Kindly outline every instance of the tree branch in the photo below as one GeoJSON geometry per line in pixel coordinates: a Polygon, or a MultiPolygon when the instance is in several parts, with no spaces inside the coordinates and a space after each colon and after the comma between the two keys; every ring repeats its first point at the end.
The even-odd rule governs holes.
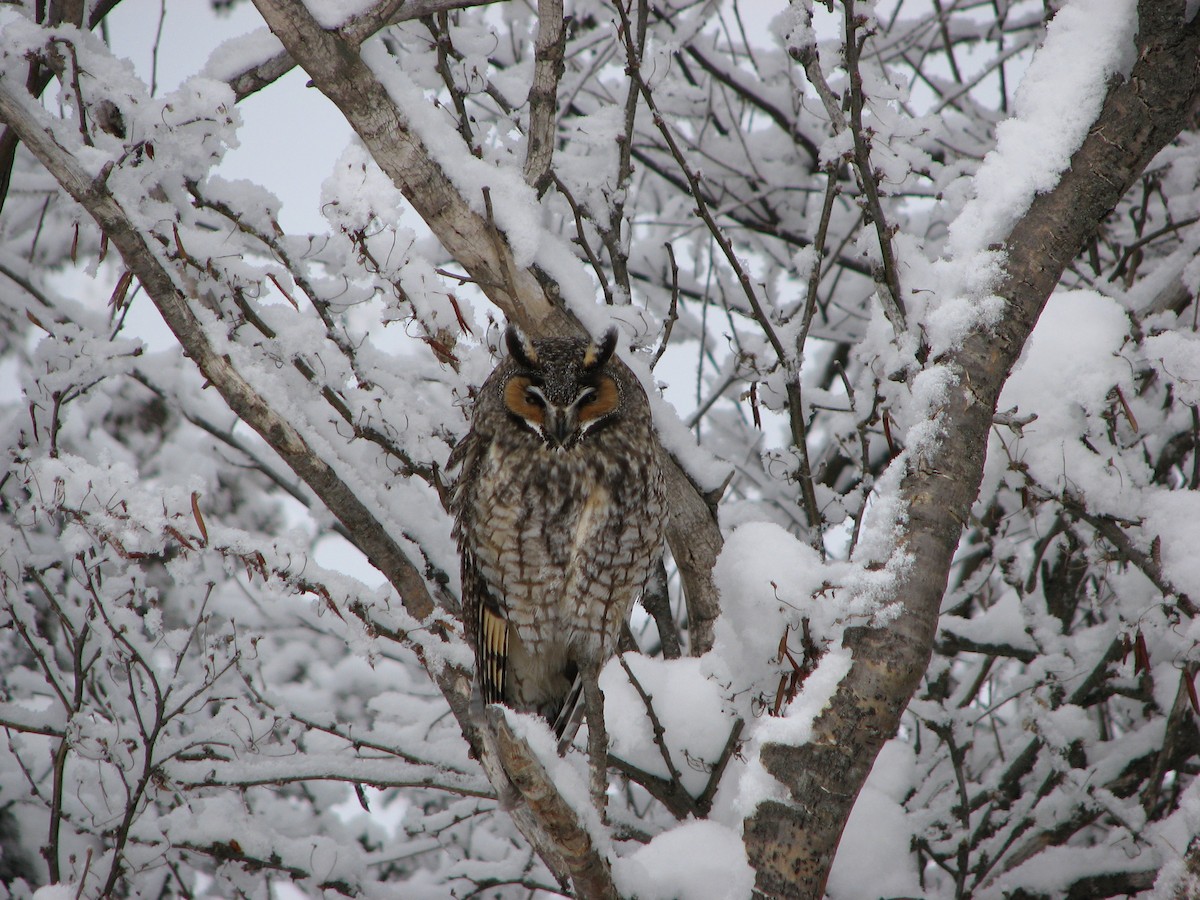
{"type": "Polygon", "coordinates": [[[524,740],[513,732],[508,723],[505,709],[493,705],[486,711],[491,734],[484,737],[485,743],[496,742],[495,757],[504,761],[505,772],[523,801],[509,810],[515,821],[565,887],[568,879],[579,897],[616,900],[617,894],[608,861],[596,846],[591,835],[581,824],[579,814],[565,801],[548,772],[524,740]],[[547,845],[542,834],[554,835],[554,845],[547,845]]]}
{"type": "Polygon", "coordinates": [[[935,415],[940,430],[956,439],[942,442],[920,465],[911,467],[901,482],[901,502],[909,517],[900,527],[897,547],[921,562],[898,579],[893,595],[904,611],[886,628],[848,628],[844,639],[855,660],[824,713],[816,720],[811,741],[799,747],[768,743],[761,752],[764,765],[790,792],[791,802],[766,801],[745,821],[746,848],[757,873],[757,893],[765,897],[820,897],[846,817],[881,745],[896,732],[900,714],[928,665],[940,603],[962,527],[979,488],[988,433],[1001,388],[1064,269],[1156,153],[1192,119],[1200,96],[1200,22],[1184,20],[1184,3],[1139,2],[1138,57],[1129,80],[1112,88],[1098,119],[1055,189],[1038,196],[1007,238],[1008,268],[994,291],[1008,302],[1006,317],[993,329],[980,329],[930,365],[948,366],[959,384],[935,415]]]}
{"type": "MultiPolygon", "coordinates": [[[[384,27],[449,11],[493,4],[499,0],[381,0],[376,5],[350,18],[337,29],[341,37],[356,47],[360,45],[384,27]]],[[[246,67],[227,78],[227,82],[234,91],[238,102],[268,86],[296,67],[297,63],[285,49],[265,60],[246,67]]]]}
{"type": "Polygon", "coordinates": [[[524,176],[527,183],[541,195],[553,180],[552,163],[556,137],[557,90],[564,68],[565,31],[562,0],[538,0],[538,31],[535,47],[535,63],[533,79],[528,96],[529,120],[524,176]]]}
{"type": "MultiPolygon", "coordinates": [[[[187,354],[239,418],[260,434],[354,536],[358,545],[398,591],[410,615],[424,620],[436,607],[421,573],[375,516],[291,422],[274,410],[212,339],[184,293],[185,276],[138,227],[106,183],[110,162],[94,180],[69,149],[54,138],[53,123],[10,79],[0,78],[0,115],[69,194],[88,211],[157,307],[187,354]]],[[[460,195],[350,42],[320,27],[301,4],[275,0],[257,0],[265,16],[323,91],[338,104],[383,168],[417,208],[442,243],[508,317],[536,334],[576,333],[580,326],[544,291],[541,273],[517,266],[502,235],[460,195]]],[[[710,573],[721,540],[712,513],[683,471],[673,464],[664,466],[681,515],[673,516],[672,528],[680,547],[696,555],[690,561],[681,548],[677,555],[694,613],[693,650],[710,647],[717,600],[710,573]]],[[[605,860],[579,844],[580,825],[562,812],[569,809],[550,784],[550,793],[512,813],[515,821],[548,863],[573,881],[578,892],[588,896],[615,896],[605,860]]],[[[469,709],[471,682],[469,671],[426,663],[467,737],[499,791],[526,775],[518,752],[485,739],[469,709]]]]}
{"type": "MultiPolygon", "coordinates": [[[[255,4],[271,29],[318,87],[340,109],[387,176],[397,185],[448,251],[510,320],[534,334],[577,334],[579,325],[548,294],[532,269],[517,266],[507,243],[456,188],[406,116],[358,54],[357,44],[321,26],[300,0],[255,0],[255,4]]],[[[475,200],[482,209],[482,196],[475,200]]]]}

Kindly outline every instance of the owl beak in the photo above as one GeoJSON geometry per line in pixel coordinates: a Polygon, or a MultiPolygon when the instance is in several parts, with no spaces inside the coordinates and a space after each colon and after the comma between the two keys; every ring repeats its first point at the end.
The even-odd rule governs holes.
{"type": "Polygon", "coordinates": [[[559,449],[564,449],[575,430],[575,417],[572,410],[565,410],[555,407],[547,407],[543,429],[551,445],[559,449]]]}

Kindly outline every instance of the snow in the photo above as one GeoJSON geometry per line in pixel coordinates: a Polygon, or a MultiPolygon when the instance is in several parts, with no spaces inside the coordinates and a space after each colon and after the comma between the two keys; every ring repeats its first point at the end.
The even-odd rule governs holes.
{"type": "Polygon", "coordinates": [[[928,281],[915,283],[937,285],[937,296],[924,308],[923,325],[930,355],[934,358],[961,345],[963,339],[976,328],[989,327],[998,322],[1004,310],[1004,300],[991,292],[1004,273],[1004,253],[996,250],[978,250],[960,256],[938,261],[933,267],[928,281]]]}
{"type": "Polygon", "coordinates": [[[918,295],[914,308],[924,312],[922,325],[932,358],[960,345],[963,337],[975,328],[992,326],[1004,312],[1004,301],[992,293],[1005,268],[1004,243],[1015,223],[1038,195],[1054,188],[1100,112],[1111,78],[1125,74],[1132,68],[1137,17],[1134,0],[1076,0],[1061,7],[1047,28],[1046,36],[1015,93],[1012,116],[996,125],[996,142],[976,171],[943,188],[949,198],[967,197],[963,207],[950,226],[943,259],[936,262],[930,279],[919,278],[914,285],[932,292],[930,300],[918,295]]]}
{"type": "MultiPolygon", "coordinates": [[[[621,110],[615,106],[602,108],[593,114],[582,117],[572,122],[561,147],[556,150],[554,161],[556,171],[577,202],[592,209],[607,211],[606,195],[616,190],[614,179],[616,157],[618,149],[617,139],[624,130],[624,118],[621,110]]],[[[602,217],[597,224],[608,225],[602,217]]]]}
{"type": "Polygon", "coordinates": [[[1146,357],[1158,363],[1159,367],[1172,378],[1175,396],[1182,402],[1192,405],[1200,404],[1200,335],[1186,331],[1168,331],[1148,336],[1142,344],[1146,357]]]}
{"type": "MultiPolygon", "coordinates": [[[[692,796],[699,796],[708,784],[710,766],[718,761],[733,725],[732,719],[723,709],[723,696],[719,684],[704,672],[702,660],[695,658],[671,660],[655,659],[636,654],[625,654],[623,658],[642,689],[651,699],[652,707],[665,733],[664,739],[683,784],[692,796]]],[[[656,743],[644,702],[618,660],[611,660],[602,672],[600,684],[605,696],[605,722],[610,738],[610,753],[658,777],[670,779],[670,772],[656,743]]]]}
{"type": "Polygon", "coordinates": [[[735,830],[711,821],[689,821],[657,836],[629,856],[613,861],[613,876],[622,895],[636,897],[640,900],[745,900],[753,892],[754,874],[747,860],[740,834],[735,830]]]}
{"type": "Polygon", "coordinates": [[[1013,116],[997,125],[995,150],[990,151],[973,179],[974,197],[951,226],[948,247],[950,255],[964,260],[1004,239],[1019,216],[1026,211],[1036,195],[1054,188],[1100,111],[1111,76],[1127,74],[1134,61],[1134,39],[1137,21],[1135,0],[1075,0],[1061,7],[1047,28],[1045,40],[1016,91],[1013,116]]]}
{"type": "Polygon", "coordinates": [[[927,414],[918,417],[905,434],[905,444],[915,465],[932,458],[935,451],[940,447],[942,439],[942,426],[937,412],[944,406],[957,383],[957,379],[946,366],[932,366],[917,373],[911,381],[911,412],[921,410],[927,414]]]}
{"type": "Polygon", "coordinates": [[[611,838],[601,821],[590,795],[588,762],[584,754],[558,755],[556,738],[545,720],[533,714],[520,714],[506,707],[497,707],[503,710],[507,724],[514,735],[523,739],[538,760],[546,769],[550,779],[562,797],[578,817],[579,821],[588,832],[598,852],[611,856],[611,838]]]}
{"type": "Polygon", "coordinates": [[[1143,533],[1159,541],[1158,549],[1162,565],[1176,591],[1186,594],[1194,600],[1200,599],[1200,554],[1196,553],[1200,542],[1197,538],[1197,527],[1200,522],[1200,496],[1196,492],[1182,491],[1152,490],[1147,492],[1144,503],[1143,533]]]}
{"type": "Polygon", "coordinates": [[[1019,598],[1014,594],[1006,594],[980,614],[967,618],[957,616],[943,615],[938,622],[940,628],[967,640],[984,645],[1003,645],[1036,652],[1036,646],[1027,632],[1019,598]]]}
{"type": "Polygon", "coordinates": [[[768,800],[787,801],[787,792],[783,785],[767,772],[760,755],[764,745],[771,743],[795,746],[812,740],[814,723],[828,706],[843,678],[849,673],[853,660],[850,651],[839,646],[828,649],[793,701],[787,705],[780,716],[763,716],[754,724],[743,748],[745,762],[732,768],[717,798],[717,814],[725,821],[739,821],[753,814],[758,805],[768,800]]]}
{"type": "MultiPolygon", "coordinates": [[[[938,414],[952,392],[970,389],[948,367],[916,365],[919,332],[936,358],[1002,315],[1003,236],[1036,195],[1056,183],[1095,115],[1110,77],[1128,70],[1135,18],[1132,0],[1068,0],[1053,22],[992,149],[989,85],[929,118],[914,117],[902,71],[865,64],[869,121],[912,327],[899,338],[877,310],[870,324],[820,324],[849,349],[844,368],[859,397],[853,415],[840,388],[806,392],[813,417],[812,446],[852,457],[856,419],[885,408],[905,449],[854,494],[822,485],[820,499],[866,517],[851,561],[829,534],[830,561],[809,546],[789,475],[769,470],[779,435],[752,429],[742,393],[754,380],[772,415],[781,411],[786,370],[761,371],[770,354],[723,270],[710,270],[689,203],[641,161],[628,192],[634,305],[600,306],[562,195],[535,196],[520,172],[529,57],[505,64],[537,24],[528,7],[505,5],[451,17],[454,82],[466,85],[482,144],[477,158],[456,133],[425,26],[399,25],[366,55],[452,182],[481,215],[484,186],[520,265],[536,265],[563,286],[569,307],[594,334],[616,321],[643,346],[655,343],[670,294],[660,237],[673,241],[681,268],[678,328],[670,352],[712,351],[678,381],[722,398],[687,428],[658,395],[643,354],[625,356],[649,392],[663,443],[705,491],[736,475],[721,515],[728,539],[714,575],[724,605],[713,652],[698,660],[626,659],[664,726],[666,747],[689,792],[699,793],[738,718],[745,726],[707,822],[677,822],[637,790],[610,795],[614,821],[650,836],[644,847],[613,836],[592,808],[583,753],[559,757],[544,721],[510,715],[610,859],[623,894],[641,897],[747,897],[754,881],[741,844],[741,820],[762,797],[789,799],[758,756],[767,742],[807,742],[853,662],[841,642],[847,625],[883,626],[900,611],[896,588],[919,561],[904,553],[902,479],[950,441],[938,414]],[[806,625],[822,657],[795,699],[771,717],[773,698],[806,625]],[[511,104],[490,114],[483,81],[511,104]]],[[[315,542],[336,524],[300,487],[281,513],[280,490],[296,480],[202,383],[175,345],[115,337],[106,307],[55,297],[51,316],[22,295],[9,322],[34,309],[47,324],[0,359],[25,395],[0,411],[14,435],[3,500],[18,512],[0,522],[0,578],[6,591],[36,565],[64,604],[63,623],[94,628],[99,671],[128,673],[110,704],[148,702],[148,682],[128,676],[131,647],[150,661],[143,673],[197,706],[168,726],[158,751],[165,788],[139,805],[131,866],[189,839],[256,852],[319,878],[343,878],[364,896],[389,896],[384,879],[405,877],[404,896],[439,898],[499,879],[546,879],[483,781],[424,666],[471,665],[457,619],[441,614],[449,644],[407,615],[390,587],[366,588],[352,574],[369,564],[357,556],[336,573],[313,562],[315,542]],[[332,778],[438,786],[401,789],[406,834],[381,837],[332,778]],[[393,644],[344,613],[351,604],[409,639],[393,644]],[[161,429],[135,417],[152,389],[173,421],[161,429]],[[57,396],[88,386],[65,407],[53,455],[45,437],[57,396]],[[195,493],[208,523],[204,549],[190,506],[195,493]],[[305,778],[304,790],[236,786],[305,778]],[[94,601],[81,592],[88,571],[104,574],[94,601]],[[237,661],[213,690],[203,679],[237,661]]],[[[1097,290],[1056,292],[1000,404],[1039,417],[1023,429],[995,428],[980,508],[1002,514],[978,585],[951,589],[944,631],[1040,654],[1032,665],[999,658],[966,710],[926,696],[878,757],[848,822],[829,884],[831,897],[949,895],[941,872],[920,884],[914,835],[954,851],[954,770],[924,722],[946,724],[969,755],[964,771],[972,793],[991,791],[1009,746],[1037,735],[1047,745],[1029,778],[1064,777],[1044,798],[1026,790],[1011,809],[1048,828],[1086,804],[1104,805],[1142,841],[1140,866],[1165,862],[1158,895],[1166,898],[1200,814],[1194,783],[1176,812],[1155,823],[1104,788],[1157,748],[1200,632],[1078,518],[1067,523],[1089,576],[1072,633],[1051,613],[1038,564],[1058,565],[1070,549],[1055,499],[1067,491],[1117,522],[1178,589],[1200,597],[1199,509],[1184,453],[1168,486],[1147,468],[1165,441],[1191,435],[1189,404],[1200,402],[1200,344],[1173,313],[1128,319],[1173,281],[1200,282],[1195,229],[1178,228],[1167,253],[1150,241],[1133,289],[1096,274],[1097,290]],[[1136,677],[1131,659],[1113,665],[1110,738],[1100,741],[1095,716],[1055,698],[1078,685],[1118,637],[1138,631],[1150,650],[1151,672],[1136,677]],[[1046,492],[1042,502],[1017,497],[1026,475],[1046,492]],[[1070,771],[1063,752],[1082,742],[1087,765],[1070,771]],[[1152,683],[1155,708],[1139,703],[1138,677],[1152,683]]],[[[117,168],[109,182],[140,228],[172,254],[185,245],[197,264],[183,267],[210,337],[415,559],[458,577],[447,518],[433,490],[402,474],[315,395],[327,388],[346,400],[357,424],[378,427],[421,463],[440,466],[466,421],[456,406],[490,369],[481,292],[438,275],[445,254],[357,140],[330,166],[287,148],[270,162],[300,161],[303,203],[324,211],[317,236],[275,234],[286,194],[211,174],[245,136],[224,80],[280,51],[269,31],[257,27],[211,51],[201,75],[158,98],[95,38],[76,34],[86,97],[111,94],[136,136],[158,150],[117,168]],[[447,333],[460,339],[455,367],[433,360],[419,339],[447,333]],[[240,291],[274,336],[256,332],[229,305],[230,287],[240,291]],[[186,182],[235,211],[236,223],[195,205],[186,182]],[[326,330],[305,294],[310,286],[337,323],[326,330]],[[272,275],[299,301],[297,310],[268,283],[272,275]],[[311,383],[295,373],[297,359],[314,367],[311,383]],[[277,241],[254,242],[239,224],[277,241]]],[[[125,773],[148,761],[133,724],[150,706],[86,710],[72,716],[37,669],[20,662],[1,678],[13,729],[73,728],[65,792],[64,882],[79,876],[89,821],[120,808],[125,773]]],[[[622,129],[620,60],[574,44],[563,88],[586,113],[564,115],[557,172],[596,226],[607,223],[622,129]]],[[[813,222],[775,204],[778,184],[820,201],[821,181],[795,178],[808,151],[758,113],[724,143],[717,106],[698,164],[724,213],[744,209],[737,178],[753,171],[764,211],[801,235],[813,222]]],[[[786,47],[820,48],[834,91],[845,88],[836,52],[797,2],[769,26],[777,44],[735,60],[734,79],[761,73],[754,91],[797,119],[827,160],[845,152],[850,135],[831,136],[786,47]]],[[[653,81],[686,138],[708,100],[704,82],[682,84],[674,55],[714,7],[703,5],[651,26],[653,81]]],[[[47,210],[40,238],[7,241],[0,260],[18,273],[64,265],[74,229],[86,268],[101,282],[115,263],[97,264],[95,228],[70,204],[47,210]]],[[[1097,846],[1035,858],[979,892],[1063,888],[1066,878],[1130,861],[1128,831],[1096,825],[1097,846]]],[[[779,317],[802,306],[806,277],[820,261],[814,248],[772,250],[753,229],[735,229],[738,251],[779,317]]],[[[660,777],[668,773],[640,696],[615,660],[603,672],[613,753],[660,777]]],[[[107,134],[81,148],[71,92],[51,89],[37,114],[92,170],[129,149],[107,134]]],[[[1195,150],[1186,137],[1156,164],[1170,223],[1195,215],[1195,150]]],[[[0,749],[1,786],[23,813],[34,809],[14,758],[51,759],[53,736],[21,734],[0,749]]],[[[827,252],[878,259],[876,236],[839,220],[861,218],[850,191],[837,198],[827,252]]],[[[2,233],[20,235],[29,196],[50,196],[54,183],[20,154],[2,233]]],[[[830,314],[861,318],[870,280],[824,256],[843,275],[821,284],[830,314]]],[[[25,51],[46,41],[17,10],[0,10],[7,69],[25,74],[25,51]]],[[[957,700],[979,674],[979,658],[934,660],[957,700]]],[[[363,9],[366,0],[313,0],[314,15],[330,26],[363,9]]],[[[262,893],[251,873],[226,865],[212,894],[262,893]]],[[[33,588],[4,607],[2,627],[40,620],[33,588]]],[[[41,661],[70,687],[70,647],[60,642],[41,661]]],[[[1012,41],[1038,32],[1040,11],[1013,10],[1012,41]]],[[[1126,206],[1106,224],[1113,245],[1131,242],[1126,206]]],[[[324,128],[272,92],[270,101],[320,138],[324,128]]],[[[41,889],[47,900],[75,894],[75,885],[41,889]]],[[[795,319],[778,323],[785,341],[799,334],[795,319]]],[[[866,423],[881,459],[877,419],[866,423]]],[[[1153,201],[1146,229],[1163,224],[1153,201]]]]}
{"type": "Polygon", "coordinates": [[[829,875],[828,894],[831,900],[857,900],[867,895],[883,897],[919,897],[925,894],[912,859],[913,818],[903,805],[915,774],[915,759],[911,746],[902,741],[894,739],[885,744],[878,755],[849,817],[829,875]]]}
{"type": "Polygon", "coordinates": [[[1129,513],[1127,491],[1146,478],[1139,472],[1125,469],[1120,461],[1088,449],[1078,436],[1092,432],[1096,441],[1106,428],[1101,414],[1113,406],[1113,390],[1119,388],[1130,403],[1136,396],[1133,368],[1124,354],[1130,328],[1129,318],[1119,303],[1092,291],[1058,291],[1050,298],[1022,355],[1001,394],[998,410],[1013,409],[1021,417],[1036,415],[1037,419],[1022,427],[1021,437],[1004,430],[1002,439],[1010,445],[1007,451],[1000,445],[1001,438],[994,431],[988,455],[989,478],[1000,478],[1010,456],[1019,462],[1042,487],[1052,493],[1087,486],[1087,503],[1096,511],[1129,513]]]}
{"type": "Polygon", "coordinates": [[[1183,793],[1178,810],[1154,830],[1156,841],[1162,848],[1162,858],[1165,860],[1147,900],[1177,900],[1181,896],[1193,895],[1200,887],[1200,879],[1184,855],[1195,836],[1200,833],[1200,782],[1194,781],[1183,793]]]}
{"type": "MultiPolygon", "coordinates": [[[[699,445],[694,434],[680,418],[678,412],[652,385],[645,382],[651,377],[647,370],[643,384],[650,403],[656,431],[663,446],[704,492],[716,491],[731,476],[729,463],[717,457],[699,445]]],[[[644,368],[635,361],[633,367],[635,371],[644,368]]],[[[622,358],[628,360],[628,356],[622,353],[622,358]]]]}
{"type": "Polygon", "coordinates": [[[1033,858],[999,877],[992,887],[995,896],[1003,897],[1010,885],[1021,884],[1023,889],[1051,896],[1063,896],[1070,886],[1081,879],[1126,871],[1130,867],[1124,858],[1127,852],[1136,852],[1134,847],[1103,845],[1091,847],[1051,847],[1044,849],[1033,858]]]}
{"type": "Polygon", "coordinates": [[[542,224],[542,211],[534,191],[523,179],[522,170],[514,164],[501,165],[473,156],[448,121],[395,62],[382,45],[368,44],[363,49],[363,58],[387,88],[401,113],[424,143],[433,159],[477,215],[487,216],[486,190],[495,224],[504,234],[517,269],[536,264],[556,281],[567,304],[590,326],[596,318],[595,290],[579,262],[561,238],[549,232],[542,224]]]}
{"type": "Polygon", "coordinates": [[[263,26],[250,32],[228,39],[215,48],[200,73],[204,77],[228,81],[241,74],[284,52],[283,44],[267,27],[263,26]]]}
{"type": "Polygon", "coordinates": [[[354,17],[363,13],[375,5],[374,0],[306,0],[306,6],[313,17],[323,28],[331,30],[340,27],[354,17]]]}
{"type": "Polygon", "coordinates": [[[806,8],[807,4],[790,3],[788,9],[771,20],[770,27],[777,37],[781,38],[790,53],[797,53],[815,46],[817,38],[813,28],[811,8],[806,8]]]}
{"type": "Polygon", "coordinates": [[[722,614],[716,623],[714,652],[707,657],[709,669],[718,681],[729,684],[728,695],[739,698],[738,706],[744,718],[752,714],[747,688],[771,689],[783,669],[778,661],[778,649],[786,623],[798,623],[798,612],[804,610],[831,628],[838,610],[834,604],[812,600],[831,576],[816,551],[776,524],[759,522],[743,524],[728,536],[712,574],[722,600],[722,614]],[[764,627],[764,623],[777,623],[775,628],[764,627]]]}
{"type": "MultiPolygon", "coordinates": [[[[922,445],[918,440],[910,442],[908,448],[896,457],[875,483],[870,502],[862,514],[863,524],[853,558],[855,565],[847,579],[856,600],[852,612],[859,615],[873,615],[878,613],[879,600],[892,599],[897,580],[910,570],[914,563],[911,554],[897,545],[906,516],[899,492],[901,482],[908,470],[909,456],[922,453],[922,445]]],[[[937,440],[940,431],[925,420],[919,420],[912,434],[924,440],[937,440]]]]}
{"type": "MultiPolygon", "coordinates": [[[[913,564],[910,556],[894,545],[900,510],[887,500],[873,509],[854,563],[824,562],[816,551],[777,525],[762,522],[742,524],[728,537],[713,573],[722,601],[722,615],[716,624],[714,650],[703,659],[707,673],[723,688],[728,708],[751,724],[743,751],[745,762],[732,767],[717,800],[718,817],[731,822],[751,814],[761,801],[781,797],[782,786],[766,772],[757,756],[767,742],[799,746],[812,738],[814,724],[831,700],[854,660],[840,639],[845,626],[869,620],[874,627],[884,627],[900,610],[896,604],[881,606],[881,600],[893,598],[895,586],[913,564]],[[773,707],[776,685],[793,671],[790,662],[780,658],[779,645],[785,634],[794,657],[802,657],[796,636],[804,620],[821,657],[796,697],[776,716],[762,716],[761,709],[773,707]],[[885,560],[882,566],[873,565],[875,559],[885,560]]],[[[894,464],[880,481],[898,477],[903,465],[894,464]]],[[[896,494],[881,486],[882,496],[892,498],[896,494]]]]}
{"type": "Polygon", "coordinates": [[[408,203],[401,192],[381,169],[359,140],[353,140],[343,151],[330,174],[321,185],[320,203],[330,224],[341,230],[356,230],[380,219],[387,221],[397,220],[408,203]]]}

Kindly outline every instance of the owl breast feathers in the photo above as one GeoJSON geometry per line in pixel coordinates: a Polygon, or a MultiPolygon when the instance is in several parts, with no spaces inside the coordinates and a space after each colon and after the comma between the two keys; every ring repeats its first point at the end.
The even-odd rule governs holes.
{"type": "Polygon", "coordinates": [[[649,406],[644,390],[625,367],[612,359],[618,334],[612,329],[598,342],[559,338],[530,342],[512,327],[505,333],[509,354],[481,386],[474,408],[472,428],[451,454],[450,466],[460,468],[452,497],[456,537],[461,551],[464,620],[467,636],[475,651],[483,702],[501,702],[521,712],[536,712],[562,729],[567,699],[578,676],[597,672],[614,651],[623,623],[661,553],[665,511],[662,479],[656,457],[649,406]]]}

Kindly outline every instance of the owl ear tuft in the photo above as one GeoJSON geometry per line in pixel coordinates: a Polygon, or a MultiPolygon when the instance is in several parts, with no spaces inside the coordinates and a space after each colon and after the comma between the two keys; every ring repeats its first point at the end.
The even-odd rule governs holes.
{"type": "Polygon", "coordinates": [[[608,362],[615,350],[619,332],[615,326],[609,328],[599,340],[590,343],[584,355],[583,365],[585,369],[598,369],[608,362]]]}
{"type": "Polygon", "coordinates": [[[539,362],[537,353],[531,341],[514,325],[509,325],[505,332],[505,341],[510,355],[522,367],[528,369],[536,368],[539,362]]]}

